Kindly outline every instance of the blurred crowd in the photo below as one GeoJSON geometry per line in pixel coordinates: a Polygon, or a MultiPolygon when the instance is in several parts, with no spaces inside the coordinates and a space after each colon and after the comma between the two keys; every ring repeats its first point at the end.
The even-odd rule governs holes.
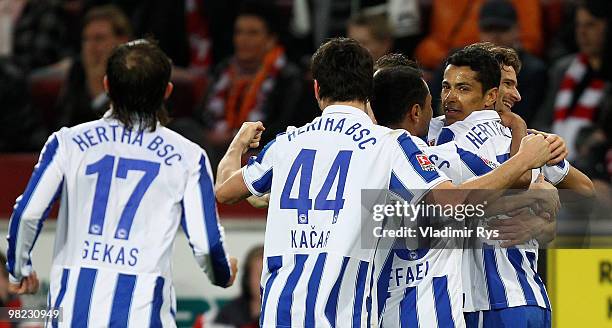
{"type": "Polygon", "coordinates": [[[610,28],[612,0],[263,0],[259,1],[153,0],[0,0],[0,98],[1,110],[0,152],[26,152],[39,150],[49,134],[63,126],[71,126],[100,117],[110,106],[102,83],[108,56],[115,45],[137,38],[154,38],[173,61],[175,92],[166,104],[173,118],[170,127],[207,149],[214,167],[242,122],[261,120],[266,127],[263,144],[290,125],[299,126],[312,120],[320,112],[315,100],[309,69],[310,54],[328,37],[350,36],[368,48],[375,59],[389,52],[401,52],[416,59],[425,71],[434,101],[438,105],[444,59],[456,49],[479,40],[516,48],[522,62],[517,84],[522,98],[513,109],[533,128],[556,133],[565,139],[570,150],[569,160],[607,189],[612,178],[612,67],[612,44],[610,28]]]}

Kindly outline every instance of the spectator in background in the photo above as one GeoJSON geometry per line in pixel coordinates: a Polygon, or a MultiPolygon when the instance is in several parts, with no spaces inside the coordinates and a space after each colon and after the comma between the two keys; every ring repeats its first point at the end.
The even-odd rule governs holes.
{"type": "Polygon", "coordinates": [[[518,91],[522,96],[522,100],[514,105],[512,111],[521,116],[530,127],[534,116],[541,105],[543,99],[542,95],[546,93],[546,66],[541,60],[525,51],[521,40],[516,11],[513,5],[508,1],[503,0],[499,1],[488,1],[482,6],[479,16],[479,34],[481,42],[490,42],[499,46],[515,49],[522,64],[520,72],[517,77],[518,81],[518,91]]]}
{"type": "MultiPolygon", "coordinates": [[[[519,35],[519,30],[517,13],[512,3],[505,0],[494,0],[485,2],[480,9],[478,25],[479,31],[479,38],[481,42],[490,42],[499,46],[515,49],[523,66],[518,74],[518,91],[522,96],[522,100],[516,103],[512,110],[524,119],[528,126],[532,125],[534,116],[541,105],[546,89],[547,78],[545,65],[541,60],[525,51],[519,35]]],[[[440,94],[441,88],[439,81],[442,81],[443,68],[438,68],[431,82],[431,94],[440,94]]],[[[440,99],[434,99],[433,105],[436,109],[440,99]]]]}
{"type": "Polygon", "coordinates": [[[580,139],[582,129],[589,129],[594,123],[602,119],[601,110],[604,105],[605,94],[609,93],[610,83],[605,81],[602,72],[604,42],[606,28],[609,23],[606,18],[612,8],[610,1],[606,0],[586,0],[578,3],[576,14],[576,36],[579,52],[562,58],[554,64],[549,73],[549,88],[543,105],[536,117],[535,126],[543,130],[552,127],[552,132],[559,135],[566,140],[569,153],[568,160],[572,161],[576,159],[578,154],[576,145],[582,143],[580,139]]]}
{"type": "MultiPolygon", "coordinates": [[[[575,166],[588,173],[593,182],[596,190],[596,195],[601,204],[605,205],[602,211],[604,217],[612,211],[612,87],[608,87],[604,96],[607,100],[603,100],[602,111],[592,127],[588,128],[583,131],[584,139],[583,137],[577,147],[578,157],[574,160],[575,166]]],[[[602,57],[606,59],[612,58],[612,26],[609,22],[611,22],[612,12],[608,12],[606,29],[602,57]]],[[[612,82],[612,63],[608,60],[603,60],[601,69],[602,77],[609,86],[612,82]]]]}
{"type": "Polygon", "coordinates": [[[129,20],[134,32],[134,36],[138,38],[146,38],[151,37],[156,40],[161,48],[171,59],[174,65],[185,68],[189,66],[190,56],[190,47],[187,34],[187,20],[190,18],[188,14],[186,0],[84,0],[86,10],[96,7],[111,4],[115,5],[120,8],[125,13],[129,20]]]}
{"type": "Polygon", "coordinates": [[[385,14],[384,13],[374,14],[361,13],[349,20],[347,30],[347,36],[358,41],[362,46],[369,50],[372,56],[374,61],[393,50],[393,30],[385,14]]]}
{"type": "Polygon", "coordinates": [[[0,122],[2,122],[2,129],[0,129],[0,152],[17,152],[38,151],[46,141],[47,135],[47,131],[42,127],[40,115],[38,111],[34,111],[31,105],[26,74],[16,65],[12,61],[5,57],[0,57],[0,103],[3,107],[0,111],[0,122]]]}
{"type": "Polygon", "coordinates": [[[68,46],[67,32],[63,22],[64,17],[63,8],[58,0],[0,0],[0,48],[0,55],[9,56],[26,72],[58,61],[71,53],[73,49],[68,46]]]}
{"type": "Polygon", "coordinates": [[[261,245],[251,249],[247,255],[243,270],[244,274],[241,281],[241,295],[237,298],[231,301],[221,308],[214,322],[220,324],[224,324],[240,328],[254,328],[259,327],[259,318],[261,307],[260,283],[263,266],[263,259],[264,249],[261,245]]]}
{"type": "MultiPolygon", "coordinates": [[[[429,34],[420,42],[415,51],[415,56],[419,63],[427,69],[436,69],[451,50],[479,41],[478,20],[480,9],[485,0],[456,0],[452,1],[440,0],[433,0],[429,34]]],[[[537,55],[541,54],[542,48],[541,15],[541,10],[539,0],[512,0],[517,13],[520,37],[525,50],[537,55]]]]}
{"type": "Polygon", "coordinates": [[[99,7],[95,7],[88,11],[84,19],[82,33],[82,48],[80,56],[73,58],[71,65],[56,106],[57,118],[56,127],[71,126],[97,119],[109,108],[110,101],[103,87],[103,79],[105,74],[107,61],[113,49],[118,45],[130,41],[132,33],[129,21],[122,11],[114,5],[106,5],[99,7]]]}
{"type": "Polygon", "coordinates": [[[275,23],[277,18],[273,7],[260,3],[245,3],[235,22],[233,39],[235,51],[232,57],[217,67],[213,75],[210,90],[202,106],[198,110],[205,128],[204,144],[209,151],[214,168],[216,167],[215,154],[221,156],[231,141],[235,133],[245,121],[262,121],[266,127],[262,142],[265,143],[284,130],[287,125],[293,125],[301,114],[297,110],[302,92],[302,75],[297,66],[287,60],[283,46],[279,44],[277,36],[279,26],[275,23]]]}
{"type": "Polygon", "coordinates": [[[206,314],[198,316],[194,323],[193,328],[221,327],[226,328],[255,328],[259,327],[259,319],[261,308],[261,293],[260,284],[263,267],[263,260],[264,250],[262,244],[249,250],[242,268],[243,275],[241,281],[241,294],[236,298],[231,300],[218,310],[220,311],[213,318],[205,318],[206,314]]]}

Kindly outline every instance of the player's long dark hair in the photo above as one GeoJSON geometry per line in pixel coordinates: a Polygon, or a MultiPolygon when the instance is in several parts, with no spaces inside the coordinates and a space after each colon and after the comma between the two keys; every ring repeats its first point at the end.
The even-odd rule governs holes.
{"type": "Polygon", "coordinates": [[[171,73],[171,61],[166,55],[153,41],[140,39],[118,46],[113,52],[108,60],[106,72],[109,88],[108,93],[112,103],[112,117],[117,119],[130,129],[137,125],[140,130],[155,131],[158,120],[163,126],[168,120],[168,115],[164,105],[164,97],[171,73]]]}

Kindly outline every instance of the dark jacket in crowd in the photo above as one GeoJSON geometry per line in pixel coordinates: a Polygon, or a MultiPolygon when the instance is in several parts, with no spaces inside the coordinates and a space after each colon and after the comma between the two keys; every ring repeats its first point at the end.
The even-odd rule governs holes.
{"type": "Polygon", "coordinates": [[[2,129],[0,129],[0,152],[21,152],[40,151],[47,137],[47,131],[43,128],[40,113],[31,106],[27,79],[25,73],[13,62],[6,58],[0,58],[0,104],[2,104],[2,109],[0,112],[0,122],[2,122],[2,129]]]}
{"type": "MultiPolygon", "coordinates": [[[[271,90],[261,109],[263,116],[263,123],[266,128],[266,130],[262,136],[263,145],[272,139],[279,133],[284,132],[289,125],[298,126],[302,125],[310,121],[320,114],[316,112],[316,109],[308,108],[304,108],[304,103],[312,104],[311,99],[306,99],[303,74],[295,64],[288,61],[276,78],[273,90],[271,90]]],[[[218,118],[214,118],[212,114],[206,110],[207,100],[206,100],[199,111],[201,116],[201,120],[205,127],[213,128],[218,118]]],[[[207,98],[211,96],[214,91],[213,87],[220,76],[229,64],[229,60],[221,64],[216,68],[209,86],[209,94],[207,98]]]]}
{"type": "Polygon", "coordinates": [[[57,119],[55,123],[56,130],[65,126],[69,127],[93,120],[99,119],[109,107],[110,103],[109,99],[104,95],[97,99],[93,99],[88,90],[86,75],[82,62],[78,56],[74,58],[67,77],[63,85],[55,110],[57,119]]]}

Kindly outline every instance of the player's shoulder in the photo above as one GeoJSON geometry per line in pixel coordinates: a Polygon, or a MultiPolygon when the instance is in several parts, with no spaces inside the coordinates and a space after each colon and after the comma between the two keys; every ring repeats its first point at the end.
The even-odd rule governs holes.
{"type": "Polygon", "coordinates": [[[63,127],[55,133],[57,133],[66,136],[76,134],[80,134],[86,131],[93,129],[98,125],[104,121],[103,117],[100,119],[86,122],[75,125],[71,127],[63,127]]]}
{"type": "Polygon", "coordinates": [[[408,152],[412,153],[416,151],[421,151],[428,147],[425,141],[419,137],[412,135],[407,131],[402,129],[398,129],[392,130],[390,129],[386,135],[385,135],[392,144],[397,147],[404,152],[408,151],[408,152]]]}
{"type": "Polygon", "coordinates": [[[63,127],[53,133],[49,138],[50,140],[55,138],[60,144],[65,143],[74,138],[85,133],[89,134],[93,132],[94,133],[96,127],[100,125],[103,121],[103,119],[97,119],[99,120],[90,121],[78,124],[71,127],[63,127]]]}
{"type": "Polygon", "coordinates": [[[426,153],[430,153],[443,154],[453,155],[457,153],[458,149],[457,143],[454,141],[450,141],[445,143],[426,147],[426,153]]]}

